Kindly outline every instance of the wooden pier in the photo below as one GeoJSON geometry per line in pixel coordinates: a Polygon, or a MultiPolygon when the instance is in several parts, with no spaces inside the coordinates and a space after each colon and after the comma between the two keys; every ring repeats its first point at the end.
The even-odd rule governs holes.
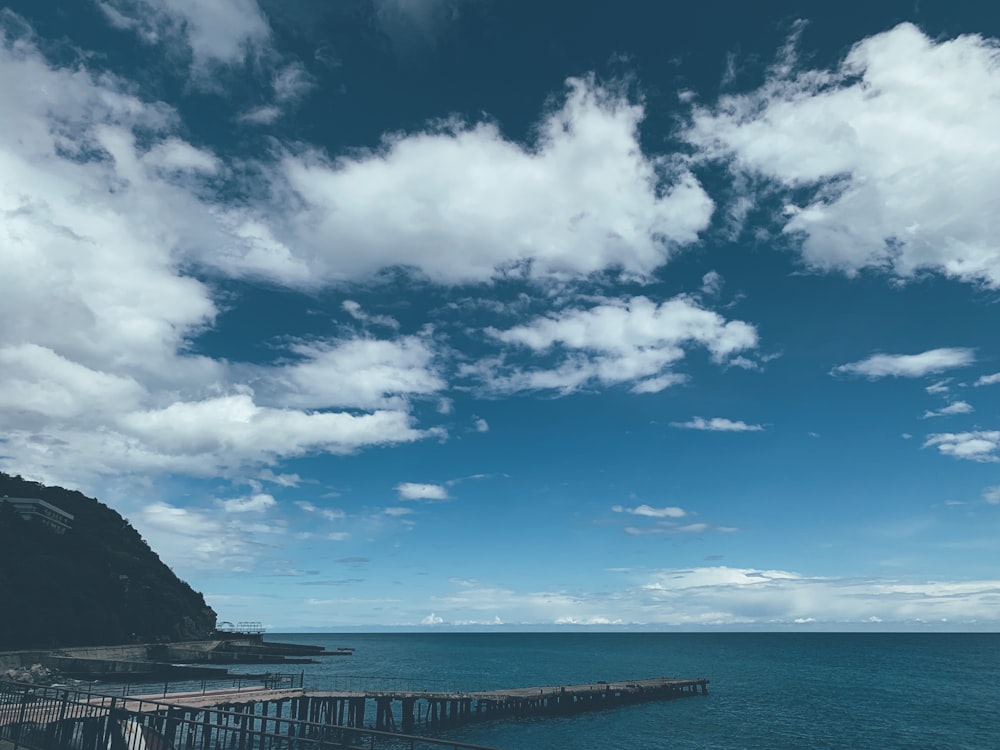
{"type": "Polygon", "coordinates": [[[416,734],[419,730],[438,730],[463,723],[543,716],[559,716],[707,693],[708,679],[660,678],[467,692],[391,690],[322,690],[269,686],[121,696],[0,682],[0,739],[14,739],[18,747],[41,750],[72,745],[80,750],[105,750],[111,746],[137,750],[152,747],[181,747],[205,750],[273,750],[290,746],[302,750],[367,747],[404,740],[412,747],[490,749],[416,734]],[[115,735],[146,738],[117,744],[110,739],[115,735]],[[151,737],[165,738],[157,745],[151,737]]]}
{"type": "Polygon", "coordinates": [[[431,727],[475,721],[550,715],[564,715],[643,702],[660,701],[708,693],[708,679],[660,678],[468,692],[440,692],[393,690],[348,690],[328,691],[299,688],[270,690],[263,688],[188,694],[174,693],[163,696],[134,696],[124,703],[129,710],[140,710],[143,700],[157,700],[169,703],[178,709],[224,709],[272,719],[296,719],[321,724],[363,728],[367,722],[376,730],[409,732],[418,727],[431,727]]]}

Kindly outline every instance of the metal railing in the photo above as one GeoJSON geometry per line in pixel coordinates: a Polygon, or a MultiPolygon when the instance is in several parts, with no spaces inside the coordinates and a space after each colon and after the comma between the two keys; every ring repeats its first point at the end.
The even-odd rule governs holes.
{"type": "Polygon", "coordinates": [[[159,694],[163,697],[178,693],[204,693],[212,691],[229,690],[240,692],[249,689],[295,689],[304,687],[304,672],[294,673],[276,673],[268,672],[263,674],[231,674],[225,677],[215,677],[196,680],[165,680],[161,682],[126,682],[112,689],[109,684],[98,692],[108,695],[112,693],[123,696],[159,694]]]}
{"type": "Polygon", "coordinates": [[[412,750],[494,750],[472,744],[371,729],[313,722],[269,713],[267,703],[247,703],[239,710],[183,706],[158,700],[105,694],[68,688],[46,687],[0,681],[0,739],[11,743],[11,750],[216,750],[412,750]]]}

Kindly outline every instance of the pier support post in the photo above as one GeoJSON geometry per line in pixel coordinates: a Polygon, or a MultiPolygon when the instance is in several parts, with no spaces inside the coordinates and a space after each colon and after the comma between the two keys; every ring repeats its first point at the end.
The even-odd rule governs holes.
{"type": "Polygon", "coordinates": [[[402,700],[402,727],[404,732],[409,732],[413,730],[415,722],[414,717],[415,698],[411,697],[404,697],[402,700]]]}

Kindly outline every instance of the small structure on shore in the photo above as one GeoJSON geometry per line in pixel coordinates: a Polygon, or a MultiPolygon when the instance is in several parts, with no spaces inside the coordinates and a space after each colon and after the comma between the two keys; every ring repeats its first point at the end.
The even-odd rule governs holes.
{"type": "Polygon", "coordinates": [[[262,642],[265,632],[262,623],[255,621],[246,621],[235,624],[228,621],[220,621],[216,627],[215,632],[216,636],[225,639],[244,639],[262,642]]]}
{"type": "Polygon", "coordinates": [[[58,534],[63,534],[72,527],[74,516],[59,507],[38,498],[8,497],[9,496],[0,497],[0,502],[8,504],[23,519],[40,523],[58,534]]]}

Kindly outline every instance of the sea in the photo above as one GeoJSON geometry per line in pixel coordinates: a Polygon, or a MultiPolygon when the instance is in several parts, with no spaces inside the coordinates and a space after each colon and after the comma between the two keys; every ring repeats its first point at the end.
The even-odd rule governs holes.
{"type": "Polygon", "coordinates": [[[493,720],[440,730],[433,736],[508,750],[803,750],[809,748],[967,750],[1000,750],[1000,634],[714,633],[444,633],[300,634],[269,633],[265,640],[353,648],[353,656],[323,657],[320,663],[283,668],[303,673],[306,687],[335,689],[391,687],[430,690],[475,690],[580,684],[657,677],[708,678],[709,694],[564,716],[493,720]]]}

